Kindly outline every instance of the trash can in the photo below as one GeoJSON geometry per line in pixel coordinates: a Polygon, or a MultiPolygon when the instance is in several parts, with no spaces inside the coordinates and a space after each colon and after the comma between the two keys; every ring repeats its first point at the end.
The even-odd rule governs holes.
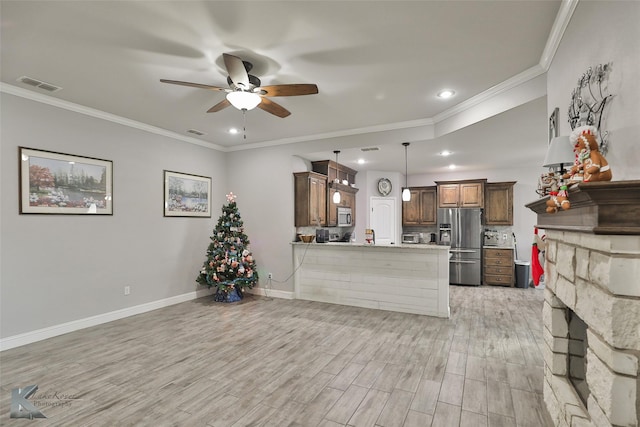
{"type": "Polygon", "coordinates": [[[516,287],[521,288],[528,288],[530,280],[530,261],[525,261],[515,260],[516,270],[516,287]]]}

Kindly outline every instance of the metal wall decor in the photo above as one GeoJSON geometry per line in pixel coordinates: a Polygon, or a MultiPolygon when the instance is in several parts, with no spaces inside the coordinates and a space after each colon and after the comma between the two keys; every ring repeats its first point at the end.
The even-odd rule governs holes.
{"type": "Polygon", "coordinates": [[[568,109],[568,120],[572,130],[580,126],[590,125],[597,127],[600,144],[600,152],[606,154],[608,146],[608,132],[601,129],[603,113],[608,102],[614,95],[606,94],[607,90],[608,77],[612,67],[612,63],[606,64],[598,64],[595,68],[589,67],[587,71],[578,79],[577,86],[572,92],[570,105],[568,109]]]}

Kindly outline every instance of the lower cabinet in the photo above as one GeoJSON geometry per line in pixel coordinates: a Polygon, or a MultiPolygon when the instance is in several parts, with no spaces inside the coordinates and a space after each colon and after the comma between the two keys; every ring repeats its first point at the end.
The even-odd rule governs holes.
{"type": "Polygon", "coordinates": [[[494,248],[485,248],[483,251],[483,283],[486,285],[492,285],[513,286],[515,283],[515,273],[514,254],[512,249],[494,248]]]}

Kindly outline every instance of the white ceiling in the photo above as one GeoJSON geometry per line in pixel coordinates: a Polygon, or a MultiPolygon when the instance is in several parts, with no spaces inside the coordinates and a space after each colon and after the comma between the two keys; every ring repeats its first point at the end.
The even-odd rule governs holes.
{"type": "MultiPolygon", "coordinates": [[[[560,7],[560,1],[251,1],[1,1],[1,82],[163,129],[182,135],[185,142],[194,137],[223,150],[309,140],[313,136],[366,134],[380,128],[402,128],[408,122],[429,122],[520,73],[539,66],[560,7]],[[283,120],[258,109],[246,112],[246,137],[228,134],[229,127],[243,127],[243,113],[231,107],[217,113],[205,113],[212,106],[222,100],[225,93],[159,83],[160,79],[180,80],[227,87],[221,53],[232,53],[255,64],[251,73],[261,78],[262,84],[315,83],[320,88],[317,95],[271,98],[293,113],[283,120]],[[25,75],[64,88],[58,92],[48,93],[15,81],[25,75]],[[434,95],[445,87],[457,91],[453,99],[441,100],[434,95]],[[206,133],[201,138],[185,132],[192,128],[206,133]]],[[[422,141],[412,141],[409,173],[425,173],[413,159],[425,158],[446,147],[465,156],[439,162],[474,162],[489,169],[498,163],[517,164],[526,154],[524,147],[513,146],[513,133],[504,133],[510,124],[533,118],[531,132],[542,134],[541,149],[544,157],[546,125],[544,100],[536,100],[491,118],[470,128],[422,141]]],[[[363,168],[404,171],[404,150],[399,141],[388,141],[394,149],[373,153],[363,168]]],[[[363,155],[358,146],[341,152],[341,163],[353,162],[363,155]]],[[[335,158],[331,150],[308,153],[308,159],[335,158]]]]}

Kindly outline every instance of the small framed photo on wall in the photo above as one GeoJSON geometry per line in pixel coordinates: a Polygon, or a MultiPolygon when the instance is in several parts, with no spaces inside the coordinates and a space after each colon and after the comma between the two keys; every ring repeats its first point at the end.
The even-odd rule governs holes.
{"type": "Polygon", "coordinates": [[[557,106],[549,118],[549,132],[548,143],[550,144],[552,139],[558,136],[559,134],[559,122],[558,124],[559,116],[559,109],[557,106]]]}
{"type": "Polygon", "coordinates": [[[211,191],[212,181],[210,177],[189,174],[164,170],[164,217],[211,217],[211,191]]]}

